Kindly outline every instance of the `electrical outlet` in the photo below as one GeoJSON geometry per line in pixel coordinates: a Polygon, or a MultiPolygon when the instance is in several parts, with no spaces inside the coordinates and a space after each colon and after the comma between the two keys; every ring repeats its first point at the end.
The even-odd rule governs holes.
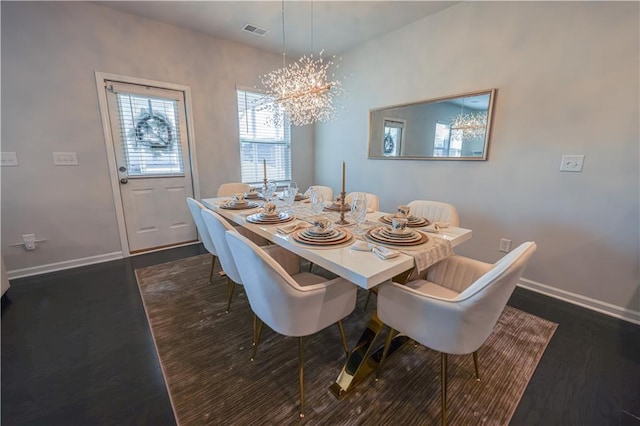
{"type": "Polygon", "coordinates": [[[18,161],[17,156],[15,152],[2,152],[1,155],[1,166],[5,167],[6,166],[18,166],[18,161]]]}
{"type": "Polygon", "coordinates": [[[54,165],[61,166],[71,166],[78,165],[77,155],[76,152],[53,152],[53,159],[54,165]]]}
{"type": "Polygon", "coordinates": [[[35,234],[23,234],[22,237],[25,248],[25,249],[30,251],[36,249],[36,245],[35,234]]]}
{"type": "Polygon", "coordinates": [[[584,155],[563,155],[561,160],[560,171],[571,172],[581,172],[583,167],[584,155]]]}
{"type": "Polygon", "coordinates": [[[503,238],[500,240],[499,247],[499,251],[507,253],[511,250],[511,247],[512,241],[508,239],[503,238]]]}

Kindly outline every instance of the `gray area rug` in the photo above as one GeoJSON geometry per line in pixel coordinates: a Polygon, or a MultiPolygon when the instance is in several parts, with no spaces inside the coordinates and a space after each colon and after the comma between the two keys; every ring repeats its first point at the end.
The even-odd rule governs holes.
{"type": "MultiPolygon", "coordinates": [[[[252,314],[242,286],[237,286],[230,313],[226,314],[226,280],[217,277],[212,284],[208,282],[211,255],[203,255],[136,270],[136,275],[178,424],[183,425],[281,425],[285,424],[336,425],[437,425],[440,420],[440,358],[438,352],[407,344],[389,359],[378,383],[371,376],[342,401],[338,401],[329,391],[345,360],[337,327],[330,327],[307,339],[305,352],[306,416],[302,421],[298,416],[297,339],[280,336],[265,326],[256,360],[251,363],[252,314]]],[[[479,351],[481,382],[475,381],[472,356],[449,356],[448,424],[477,424],[500,425],[508,424],[526,387],[556,328],[556,324],[507,306],[489,339],[479,351]]],[[[357,308],[344,322],[350,346],[355,345],[376,305],[373,296],[367,313],[363,311],[365,292],[360,291],[357,308]]]]}

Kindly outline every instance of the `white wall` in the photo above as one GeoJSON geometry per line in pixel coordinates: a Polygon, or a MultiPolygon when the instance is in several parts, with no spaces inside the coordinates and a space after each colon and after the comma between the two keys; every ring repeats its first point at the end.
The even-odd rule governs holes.
{"type": "Polygon", "coordinates": [[[360,190],[379,194],[383,211],[417,198],[452,202],[459,210],[462,226],[473,229],[473,239],[457,249],[459,253],[492,262],[501,256],[497,249],[501,236],[513,240],[514,246],[530,239],[538,242],[538,250],[524,275],[534,287],[540,283],[567,297],[576,297],[597,307],[640,311],[639,278],[639,6],[637,2],[464,2],[373,41],[343,55],[342,73],[353,76],[344,82],[350,97],[345,99],[346,109],[337,121],[316,127],[316,181],[339,188],[341,160],[347,161],[347,192],[360,190]],[[367,160],[368,109],[492,88],[498,88],[488,162],[367,160]],[[585,154],[583,173],[560,173],[561,154],[585,154]]]}
{"type": "MultiPolygon", "coordinates": [[[[120,244],[95,84],[94,72],[98,71],[187,85],[192,89],[194,123],[200,190],[203,197],[215,196],[217,188],[221,183],[240,180],[235,84],[251,87],[259,83],[258,76],[280,66],[280,56],[85,2],[7,2],[2,4],[2,151],[16,151],[20,167],[2,167],[2,253],[9,271],[119,252],[120,244]],[[32,253],[8,245],[21,241],[21,234],[32,233],[49,240],[32,253]],[[52,161],[53,151],[74,151],[78,153],[79,167],[54,167],[52,161]]],[[[312,126],[293,130],[293,174],[301,188],[311,184],[314,171],[312,126]]]]}

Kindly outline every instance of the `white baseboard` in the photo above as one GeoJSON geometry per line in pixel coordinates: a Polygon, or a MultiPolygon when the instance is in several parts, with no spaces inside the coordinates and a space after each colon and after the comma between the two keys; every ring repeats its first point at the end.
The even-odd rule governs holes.
{"type": "Polygon", "coordinates": [[[106,262],[123,258],[123,253],[120,251],[100,255],[83,258],[60,262],[7,271],[8,278],[11,279],[21,278],[57,271],[106,262]]]}
{"type": "MultiPolygon", "coordinates": [[[[529,279],[521,278],[518,286],[562,301],[576,305],[610,316],[634,323],[640,325],[640,312],[627,308],[600,301],[578,294],[559,289],[542,284],[529,279]]],[[[13,279],[22,278],[57,271],[95,264],[124,258],[122,251],[105,254],[55,263],[8,271],[7,272],[8,279],[13,279]]]]}
{"type": "Polygon", "coordinates": [[[565,302],[580,306],[597,312],[636,324],[640,324],[640,312],[631,309],[600,301],[581,295],[552,287],[527,279],[521,278],[518,286],[565,302]]]}

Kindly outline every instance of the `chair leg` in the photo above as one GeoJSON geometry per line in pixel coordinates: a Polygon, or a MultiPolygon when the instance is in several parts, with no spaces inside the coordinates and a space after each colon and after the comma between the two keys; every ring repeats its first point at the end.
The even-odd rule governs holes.
{"type": "Polygon", "coordinates": [[[474,353],[473,351],[474,369],[475,369],[476,381],[480,381],[479,372],[478,354],[476,350],[474,353]]]}
{"type": "Polygon", "coordinates": [[[254,312],[253,317],[253,331],[252,342],[252,346],[256,346],[256,334],[258,318],[256,314],[254,312]]]}
{"type": "Polygon", "coordinates": [[[254,317],[254,335],[253,350],[252,355],[250,360],[254,362],[256,355],[258,346],[261,335],[263,324],[262,320],[260,320],[255,314],[254,317]]]}
{"type": "Polygon", "coordinates": [[[447,402],[447,353],[441,353],[441,422],[442,426],[446,426],[447,402]]]}
{"type": "Polygon", "coordinates": [[[298,370],[299,376],[300,398],[300,417],[303,418],[305,417],[304,408],[305,401],[304,394],[304,342],[303,337],[299,337],[299,363],[298,370]]]}
{"type": "Polygon", "coordinates": [[[308,272],[311,272],[312,271],[313,263],[314,262],[309,262],[309,265],[308,272]]]}
{"type": "Polygon", "coordinates": [[[345,352],[347,357],[349,357],[350,352],[349,350],[348,343],[343,325],[341,320],[337,322],[337,323],[340,333],[343,346],[345,352]]]}
{"type": "Polygon", "coordinates": [[[227,292],[228,290],[228,305],[225,313],[229,313],[235,286],[235,282],[228,277],[227,276],[227,281],[228,287],[227,292]]]}
{"type": "Polygon", "coordinates": [[[381,374],[382,368],[386,359],[395,331],[393,328],[389,327],[389,329],[388,334],[386,338],[382,356],[377,370],[375,379],[377,382],[381,374]]]}
{"type": "Polygon", "coordinates": [[[214,271],[215,263],[217,259],[217,256],[213,255],[212,256],[211,268],[210,273],[209,282],[211,283],[213,279],[213,275],[214,271]]]}

